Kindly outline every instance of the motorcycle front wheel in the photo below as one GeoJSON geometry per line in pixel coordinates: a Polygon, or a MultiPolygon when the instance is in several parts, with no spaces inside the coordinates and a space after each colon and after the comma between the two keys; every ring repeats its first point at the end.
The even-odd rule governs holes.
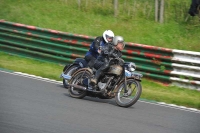
{"type": "MultiPolygon", "coordinates": [[[[76,73],[69,82],[69,84],[74,84],[82,86],[86,86],[83,84],[83,80],[90,77],[90,73],[86,71],[81,71],[77,73],[76,73]]],[[[74,98],[78,98],[80,99],[86,96],[87,94],[87,92],[83,90],[78,89],[74,87],[72,87],[70,86],[68,90],[70,96],[74,98]]]]}
{"type": "Polygon", "coordinates": [[[121,82],[118,86],[116,92],[117,92],[115,96],[115,100],[118,106],[125,107],[129,107],[136,103],[138,99],[139,99],[142,92],[142,87],[139,81],[138,81],[134,79],[129,79],[125,80],[127,81],[127,92],[125,92],[125,82],[121,82]]]}

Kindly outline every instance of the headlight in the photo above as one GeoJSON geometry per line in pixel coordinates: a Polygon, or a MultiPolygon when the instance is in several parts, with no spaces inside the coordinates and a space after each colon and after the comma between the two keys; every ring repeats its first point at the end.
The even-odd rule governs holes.
{"type": "Polygon", "coordinates": [[[136,67],[137,66],[133,63],[131,61],[128,65],[128,68],[130,72],[131,72],[135,71],[136,67]]]}
{"type": "Polygon", "coordinates": [[[131,72],[135,71],[135,68],[132,68],[131,66],[130,70],[131,72]]]}
{"type": "Polygon", "coordinates": [[[124,66],[126,70],[130,71],[131,72],[135,71],[136,70],[136,66],[135,63],[131,62],[125,62],[124,66]]]}

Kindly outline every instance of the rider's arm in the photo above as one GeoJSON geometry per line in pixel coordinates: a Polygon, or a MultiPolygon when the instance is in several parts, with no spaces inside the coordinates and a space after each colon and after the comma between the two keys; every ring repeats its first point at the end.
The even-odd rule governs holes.
{"type": "Polygon", "coordinates": [[[95,42],[93,41],[90,47],[90,50],[89,51],[94,54],[98,54],[98,48],[95,47],[95,42]]]}
{"type": "Polygon", "coordinates": [[[97,39],[96,37],[92,44],[90,49],[91,49],[93,53],[98,54],[100,53],[99,48],[101,41],[101,37],[97,37],[97,39]]]}
{"type": "Polygon", "coordinates": [[[122,56],[122,52],[118,50],[114,47],[112,46],[109,53],[109,56],[115,58],[121,58],[122,56]]]}
{"type": "Polygon", "coordinates": [[[105,45],[101,47],[101,54],[104,55],[109,55],[109,47],[106,45],[105,45]]]}

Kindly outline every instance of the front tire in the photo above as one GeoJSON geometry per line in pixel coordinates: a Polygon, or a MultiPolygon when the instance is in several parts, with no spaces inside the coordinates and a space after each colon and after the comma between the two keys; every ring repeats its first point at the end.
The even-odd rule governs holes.
{"type": "Polygon", "coordinates": [[[139,81],[138,81],[134,79],[128,79],[126,80],[127,82],[127,88],[128,92],[126,93],[124,93],[125,87],[124,88],[125,84],[126,83],[122,82],[118,85],[116,92],[117,90],[117,94],[115,96],[115,100],[118,106],[125,107],[129,107],[136,103],[138,99],[139,99],[142,92],[142,87],[139,81]]]}

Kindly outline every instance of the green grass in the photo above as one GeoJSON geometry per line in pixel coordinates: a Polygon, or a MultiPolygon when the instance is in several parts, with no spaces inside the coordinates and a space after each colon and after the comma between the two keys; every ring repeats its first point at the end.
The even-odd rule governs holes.
{"type": "MultiPolygon", "coordinates": [[[[150,100],[154,100],[160,102],[164,102],[172,104],[180,105],[188,107],[200,109],[200,92],[193,90],[185,89],[174,86],[166,86],[160,83],[157,83],[150,80],[144,79],[143,79],[141,83],[142,83],[143,91],[141,97],[142,98],[150,100]]],[[[0,68],[3,68],[16,71],[22,72],[39,76],[46,78],[54,79],[60,81],[63,79],[59,78],[60,75],[64,66],[59,64],[44,62],[39,61],[28,58],[24,58],[7,54],[0,52],[0,68]]]]}
{"type": "Polygon", "coordinates": [[[17,56],[9,55],[5,54],[0,52],[0,68],[4,68],[16,71],[25,72],[23,73],[33,74],[39,76],[43,76],[41,77],[48,78],[58,80],[62,80],[59,77],[59,75],[61,72],[64,66],[57,64],[46,62],[44,62],[28,58],[21,58],[17,56]]]}
{"type": "Polygon", "coordinates": [[[119,13],[117,17],[113,17],[113,8],[112,1],[107,1],[105,6],[102,6],[102,2],[95,0],[84,0],[82,1],[80,9],[78,7],[77,1],[71,0],[25,0],[19,0],[15,1],[11,0],[1,0],[0,9],[0,19],[4,19],[8,21],[16,22],[25,24],[29,25],[33,25],[38,27],[47,28],[68,32],[87,35],[92,36],[100,36],[105,29],[109,29],[113,30],[116,35],[122,35],[125,39],[126,42],[130,42],[143,44],[163,47],[168,48],[195,51],[200,51],[199,43],[200,39],[199,32],[200,34],[200,25],[199,21],[197,17],[189,17],[187,22],[184,21],[188,11],[190,4],[189,0],[184,0],[179,2],[172,0],[166,1],[165,22],[163,25],[154,21],[154,11],[153,4],[152,0],[140,1],[142,0],[134,0],[137,2],[135,4],[129,0],[127,0],[127,4],[125,5],[124,1],[120,0],[119,13]],[[180,8],[176,8],[177,11],[175,13],[175,5],[179,7],[184,6],[180,8]],[[146,16],[150,13],[148,17],[146,16]],[[185,5],[180,4],[184,3],[185,5]]]}

